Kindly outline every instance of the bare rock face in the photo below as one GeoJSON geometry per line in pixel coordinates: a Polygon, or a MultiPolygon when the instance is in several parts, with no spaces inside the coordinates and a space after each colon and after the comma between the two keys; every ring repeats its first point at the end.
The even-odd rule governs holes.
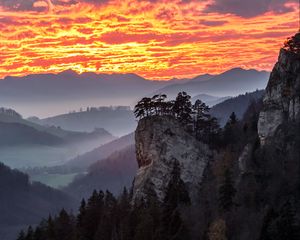
{"type": "Polygon", "coordinates": [[[192,135],[187,132],[177,120],[172,117],[166,117],[155,116],[142,119],[139,123],[135,134],[136,144],[137,158],[139,169],[135,178],[133,188],[133,199],[143,199],[150,189],[154,190],[159,200],[162,201],[165,195],[165,191],[170,179],[172,170],[174,165],[174,161],[178,161],[181,169],[181,178],[185,183],[190,194],[192,201],[197,193],[202,177],[203,171],[209,160],[212,156],[212,153],[208,146],[197,141],[192,135]]]}
{"type": "Polygon", "coordinates": [[[258,131],[262,144],[270,137],[273,136],[279,126],[286,121],[294,121],[300,118],[300,56],[299,49],[294,47],[295,45],[300,47],[300,32],[293,37],[293,46],[292,48],[286,47],[281,49],[278,60],[271,74],[264,99],[264,107],[260,115],[258,125],[258,131]]]}

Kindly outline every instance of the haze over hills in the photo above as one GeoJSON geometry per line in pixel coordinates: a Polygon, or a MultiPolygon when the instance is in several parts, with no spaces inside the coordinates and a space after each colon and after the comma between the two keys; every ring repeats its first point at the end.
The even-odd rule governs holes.
{"type": "Polygon", "coordinates": [[[113,153],[106,158],[98,161],[94,163],[90,166],[87,175],[78,176],[68,187],[64,188],[65,191],[74,197],[80,199],[88,197],[92,193],[94,189],[98,190],[103,189],[108,189],[115,194],[121,194],[123,187],[130,188],[135,174],[138,168],[136,159],[135,148],[134,144],[133,144],[113,153]]]}
{"type": "Polygon", "coordinates": [[[6,77],[0,81],[0,100],[3,106],[10,107],[27,116],[49,117],[55,115],[64,113],[74,109],[90,106],[94,107],[99,106],[124,105],[133,106],[142,97],[150,95],[155,92],[165,93],[170,97],[174,97],[179,91],[186,91],[193,96],[200,94],[207,94],[221,97],[228,96],[233,96],[265,87],[269,73],[252,70],[246,70],[239,68],[235,68],[219,75],[204,74],[191,79],[175,79],[168,81],[151,81],[143,78],[135,74],[98,74],[90,72],[79,74],[70,70],[55,74],[34,74],[22,77],[6,77]]]}
{"type": "Polygon", "coordinates": [[[20,125],[28,127],[32,129],[32,131],[36,130],[43,133],[47,134],[52,135],[61,139],[63,144],[69,144],[78,141],[92,140],[98,137],[111,137],[107,140],[112,140],[113,136],[109,132],[102,128],[93,128],[81,131],[77,129],[73,131],[64,129],[60,127],[56,127],[52,125],[41,125],[42,121],[36,118],[29,120],[23,119],[22,115],[16,112],[15,110],[11,109],[0,108],[0,122],[5,123],[17,123],[20,125]]]}
{"type": "Polygon", "coordinates": [[[43,126],[23,119],[21,115],[11,109],[0,108],[0,147],[1,161],[11,167],[16,168],[40,166],[48,166],[61,164],[79,154],[89,151],[102,144],[112,141],[115,137],[105,130],[100,128],[90,132],[68,131],[58,127],[48,126],[43,126]]]}
{"type": "Polygon", "coordinates": [[[129,107],[124,107],[120,106],[118,107],[111,107],[89,108],[86,110],[59,115],[43,119],[32,119],[30,120],[40,124],[61,127],[61,128],[73,131],[92,131],[96,128],[103,128],[107,130],[116,136],[122,136],[134,131],[136,124],[133,112],[129,107]]]}
{"type": "Polygon", "coordinates": [[[99,160],[103,159],[114,153],[115,151],[119,151],[134,144],[134,133],[129,133],[131,134],[126,135],[106,144],[105,144],[86,153],[78,156],[68,161],[65,165],[66,167],[86,170],[89,166],[93,164],[99,160]]]}
{"type": "MultiPolygon", "coordinates": [[[[39,167],[30,169],[26,169],[26,171],[32,178],[32,179],[40,181],[53,187],[64,186],[73,180],[73,178],[79,174],[85,173],[89,167],[91,165],[108,157],[115,152],[134,144],[134,134],[131,133],[96,148],[92,150],[79,155],[71,159],[62,165],[59,165],[47,167],[39,167]]],[[[260,91],[257,91],[238,96],[230,99],[217,97],[204,94],[198,95],[191,100],[194,101],[198,98],[207,103],[214,102],[223,101],[223,102],[212,107],[211,112],[213,116],[217,117],[222,126],[227,122],[229,117],[232,112],[236,112],[237,117],[241,119],[252,101],[257,101],[263,96],[264,90],[260,91]]],[[[77,116],[79,121],[81,118],[81,114],[87,114],[79,112],[77,116]]],[[[108,180],[106,183],[110,184],[108,180]]],[[[41,122],[44,120],[38,120],[41,122]]]]}
{"type": "MultiPolygon", "coordinates": [[[[88,170],[90,166],[107,158],[115,153],[134,145],[134,135],[135,134],[131,133],[96,148],[83,154],[77,156],[71,159],[64,164],[50,167],[38,167],[23,169],[34,181],[39,181],[45,184],[55,188],[60,187],[64,187],[74,180],[74,178],[79,175],[85,174],[88,170]]],[[[107,179],[106,184],[102,184],[106,189],[110,183],[107,179]]],[[[134,158],[132,164],[134,164],[134,158]]],[[[120,153],[118,156],[121,157],[120,153]]],[[[108,173],[105,175],[108,176],[108,173]]]]}
{"type": "Polygon", "coordinates": [[[246,70],[239,68],[235,68],[218,75],[212,77],[205,81],[199,81],[193,80],[183,84],[176,84],[170,85],[156,91],[156,93],[165,93],[168,97],[173,98],[181,91],[185,91],[192,96],[200,94],[207,94],[221,97],[228,96],[235,96],[247,92],[251,92],[257,89],[263,89],[266,87],[267,83],[270,73],[265,71],[250,70],[246,70]]]}

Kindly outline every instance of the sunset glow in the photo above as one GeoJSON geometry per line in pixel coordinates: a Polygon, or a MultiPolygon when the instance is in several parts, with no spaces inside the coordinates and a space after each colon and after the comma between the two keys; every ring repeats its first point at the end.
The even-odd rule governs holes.
{"type": "MultiPolygon", "coordinates": [[[[0,78],[10,75],[24,75],[33,73],[60,72],[68,69],[72,69],[80,73],[88,71],[106,73],[118,72],[123,73],[134,72],[146,78],[163,80],[175,77],[183,78],[205,73],[218,73],[234,67],[254,68],[261,70],[270,70],[276,60],[279,48],[282,44],[284,39],[294,34],[298,28],[298,8],[297,1],[275,1],[279,4],[259,12],[246,12],[223,8],[217,5],[218,1],[168,0],[155,1],[127,0],[104,1],[90,0],[14,0],[10,1],[0,0],[0,78]]],[[[225,4],[232,1],[224,0],[219,2],[225,4]]]]}

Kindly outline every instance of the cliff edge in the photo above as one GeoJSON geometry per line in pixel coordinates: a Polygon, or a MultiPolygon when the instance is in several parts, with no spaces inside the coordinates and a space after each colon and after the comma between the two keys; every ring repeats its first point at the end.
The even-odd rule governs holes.
{"type": "Polygon", "coordinates": [[[269,82],[266,89],[266,93],[263,101],[264,103],[264,107],[260,115],[258,123],[258,133],[262,143],[264,143],[268,138],[273,136],[279,126],[286,121],[295,121],[300,118],[300,33],[298,33],[286,42],[285,47],[280,50],[278,61],[275,65],[270,76],[269,82]]]}
{"type": "Polygon", "coordinates": [[[153,191],[161,202],[164,198],[166,188],[169,182],[175,160],[179,163],[181,171],[181,178],[185,184],[192,200],[202,179],[202,174],[209,160],[212,156],[212,153],[208,146],[196,140],[194,136],[187,132],[181,124],[174,118],[170,116],[152,116],[140,120],[135,133],[137,158],[139,168],[134,181],[133,190],[133,199],[139,199],[144,198],[150,190],[153,191]]]}

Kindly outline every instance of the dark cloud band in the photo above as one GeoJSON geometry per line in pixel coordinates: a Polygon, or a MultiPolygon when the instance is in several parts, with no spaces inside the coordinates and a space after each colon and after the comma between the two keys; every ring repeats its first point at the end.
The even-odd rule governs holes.
{"type": "MultiPolygon", "coordinates": [[[[293,9],[285,4],[292,2],[298,2],[298,0],[214,0],[208,4],[204,11],[205,12],[212,12],[226,14],[228,13],[237,15],[245,18],[249,18],[261,15],[267,12],[271,11],[277,13],[284,13],[292,11],[293,9]]],[[[68,6],[73,4],[82,3],[87,3],[97,5],[108,4],[112,0],[0,0],[0,6],[7,10],[16,11],[44,11],[50,8],[49,4],[64,6],[68,6]],[[42,5],[36,3],[44,3],[42,5]]],[[[181,4],[186,4],[192,2],[201,2],[205,1],[210,2],[207,0],[176,0],[176,3],[181,4]]],[[[136,0],[137,2],[146,1],[154,4],[163,1],[161,0],[136,0]]],[[[218,25],[218,22],[203,22],[204,25],[218,25]]]]}
{"type": "Polygon", "coordinates": [[[215,12],[224,14],[229,13],[237,15],[242,17],[249,18],[264,14],[265,13],[270,11],[278,13],[284,13],[289,12],[293,10],[292,8],[286,6],[286,3],[291,2],[297,2],[297,0],[250,0],[252,1],[244,0],[216,0],[207,6],[205,10],[207,12],[215,12]]]}

